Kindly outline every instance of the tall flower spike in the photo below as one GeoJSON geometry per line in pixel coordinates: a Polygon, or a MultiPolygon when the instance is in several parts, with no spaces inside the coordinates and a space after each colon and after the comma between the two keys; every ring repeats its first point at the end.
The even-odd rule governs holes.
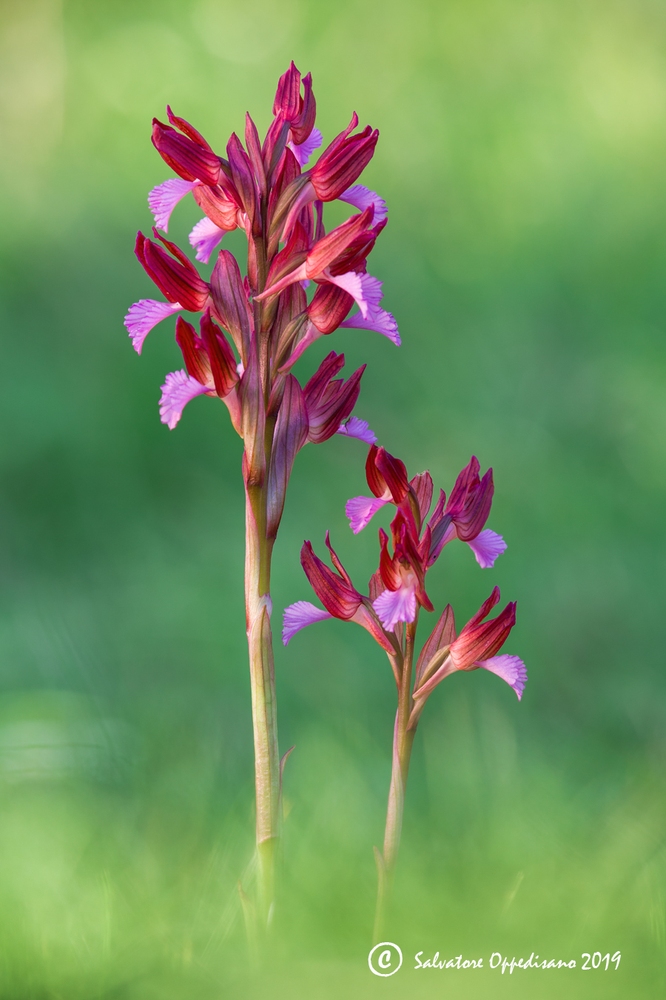
{"type": "MultiPolygon", "coordinates": [[[[378,133],[369,127],[357,131],[358,117],[328,145],[310,170],[305,167],[323,139],[315,126],[316,104],[311,81],[292,63],[277,84],[272,121],[263,139],[248,112],[242,133],[231,135],[221,156],[190,123],[167,108],[168,121],[153,120],[152,140],[161,158],[176,174],[151,190],[148,202],[156,223],[152,239],[139,232],[135,248],[137,257],[165,300],[143,299],[131,306],[124,321],[138,353],[148,332],[159,322],[181,312],[199,313],[198,327],[179,314],[175,335],[185,367],[169,373],[161,386],[160,419],[174,429],[188,403],[201,394],[222,399],[243,442],[242,472],[246,497],[246,618],[254,720],[258,879],[257,912],[266,927],[273,902],[275,845],[279,837],[279,797],[280,781],[268,585],[273,547],[296,454],[308,442],[319,443],[337,434],[374,444],[376,437],[366,422],[353,414],[364,366],[345,379],[338,376],[345,358],[332,351],[303,388],[290,369],[313,341],[342,327],[377,330],[399,344],[395,320],[381,308],[382,282],[367,273],[367,260],[387,220],[384,199],[357,181],[374,151],[378,133]],[[188,236],[194,254],[187,255],[165,236],[175,207],[190,192],[202,215],[188,236]],[[324,221],[324,203],[337,199],[359,211],[327,233],[324,221]],[[248,239],[247,258],[242,267],[228,248],[218,249],[225,233],[240,228],[248,239]],[[206,281],[191,258],[213,264],[210,280],[206,281]],[[304,289],[314,281],[314,296],[304,289]]],[[[393,666],[401,654],[398,633],[385,632],[372,605],[384,587],[373,583],[370,597],[356,591],[327,538],[333,569],[321,562],[306,545],[302,558],[326,610],[300,601],[285,613],[285,640],[305,624],[334,614],[362,625],[390,655],[393,666]]],[[[408,571],[415,554],[404,539],[393,540],[396,572],[408,571]]],[[[394,485],[393,500],[402,491],[394,485]]]]}

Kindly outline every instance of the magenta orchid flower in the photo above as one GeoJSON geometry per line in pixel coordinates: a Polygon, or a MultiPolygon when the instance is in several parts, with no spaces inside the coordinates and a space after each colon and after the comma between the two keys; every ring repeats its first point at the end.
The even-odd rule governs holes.
{"type": "Polygon", "coordinates": [[[405,464],[391,455],[382,447],[371,446],[366,462],[366,478],[374,497],[369,498],[361,496],[350,499],[346,504],[345,511],[355,534],[365,528],[377,511],[389,503],[400,505],[410,490],[405,464]]]}
{"type": "Polygon", "coordinates": [[[288,234],[298,216],[306,206],[316,201],[327,202],[336,200],[354,184],[372,157],[378,140],[379,132],[367,126],[359,133],[351,134],[358,125],[358,116],[354,113],[348,127],[328,145],[313,167],[299,179],[299,183],[294,183],[289,192],[289,209],[284,222],[284,233],[288,234]]]}
{"type": "Polygon", "coordinates": [[[441,491],[439,501],[431,519],[432,547],[430,559],[434,562],[445,545],[456,538],[467,543],[472,550],[481,568],[492,568],[497,557],[505,551],[507,546],[502,537],[490,529],[484,529],[491,507],[494,488],[491,468],[479,479],[480,465],[474,455],[459,475],[447,503],[445,493],[441,491]]]}
{"type": "MultiPolygon", "coordinates": [[[[313,280],[325,289],[332,285],[344,294],[344,299],[339,295],[330,304],[334,303],[334,315],[339,326],[356,301],[362,320],[373,330],[373,319],[384,313],[380,308],[382,283],[365,271],[367,257],[385,224],[385,219],[376,226],[371,226],[374,209],[370,203],[366,209],[315,242],[303,261],[291,271],[274,280],[282,269],[281,262],[276,261],[274,274],[269,273],[269,285],[257,299],[261,300],[276,295],[293,283],[313,280]]],[[[324,333],[331,332],[328,328],[333,318],[327,308],[322,316],[322,303],[314,303],[307,310],[311,325],[303,339],[307,346],[324,333]],[[322,319],[317,326],[317,316],[322,319]]],[[[378,321],[376,325],[381,332],[399,344],[396,326],[378,321]]]]}
{"type": "Polygon", "coordinates": [[[499,676],[513,689],[520,701],[527,679],[527,672],[523,661],[515,655],[496,655],[502,647],[515,623],[516,602],[509,603],[495,619],[483,621],[500,599],[500,589],[495,587],[490,596],[456,637],[453,609],[448,605],[424,647],[416,667],[416,683],[414,691],[415,706],[413,712],[418,719],[426,698],[441,681],[455,671],[468,671],[483,668],[499,676]]]}
{"type": "MultiPolygon", "coordinates": [[[[507,546],[502,536],[484,526],[489,516],[494,490],[492,469],[488,470],[483,477],[479,478],[480,465],[477,458],[473,457],[459,475],[447,503],[445,491],[440,491],[440,497],[429,523],[431,538],[430,564],[434,563],[445,545],[456,538],[467,543],[473,552],[478,564],[483,568],[492,568],[496,559],[506,550],[507,546]]],[[[383,449],[370,449],[366,466],[366,477],[374,497],[356,496],[347,502],[346,511],[353,532],[357,533],[365,528],[376,512],[388,503],[399,505],[403,497],[393,495],[383,479],[381,470],[387,462],[383,449]]]]}
{"type": "Polygon", "coordinates": [[[124,319],[135,350],[140,354],[146,336],[155,325],[174,313],[184,310],[199,312],[209,304],[210,289],[189,260],[175,244],[164,239],[154,230],[156,237],[169,252],[171,256],[162,248],[139,232],[135,243],[135,253],[146,272],[166,297],[168,302],[144,299],[133,305],[124,319]]]}
{"type": "Polygon", "coordinates": [[[301,552],[301,565],[316,595],[324,606],[323,610],[306,601],[300,601],[284,610],[283,641],[286,646],[295,633],[308,625],[329,618],[352,621],[364,627],[387,652],[394,653],[396,649],[395,640],[384,631],[368,597],[363,597],[354,587],[349,576],[334,550],[327,532],[326,542],[335,570],[331,569],[316,556],[309,541],[304,542],[301,552]]]}

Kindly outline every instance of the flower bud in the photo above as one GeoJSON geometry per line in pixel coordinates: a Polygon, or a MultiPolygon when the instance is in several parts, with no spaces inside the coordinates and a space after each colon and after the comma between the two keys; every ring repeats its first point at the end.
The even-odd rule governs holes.
{"type": "Polygon", "coordinates": [[[161,122],[157,119],[153,118],[152,142],[166,163],[182,178],[189,181],[198,180],[207,185],[217,185],[221,168],[220,160],[200,134],[183,119],[175,118],[168,107],[169,118],[185,135],[180,134],[176,129],[161,122]]]}
{"type": "Polygon", "coordinates": [[[138,232],[135,246],[135,254],[148,274],[170,302],[177,302],[185,309],[191,311],[200,311],[207,301],[210,293],[209,286],[199,275],[197,270],[177,246],[162,237],[154,230],[155,235],[174,257],[172,258],[159,246],[138,232]]]}
{"type": "Polygon", "coordinates": [[[331,202],[345,192],[358,178],[372,157],[378,140],[379,132],[368,126],[356,135],[349,135],[359,122],[355,112],[347,129],[334,140],[321,155],[317,162],[309,172],[310,181],[318,199],[331,202]]]}

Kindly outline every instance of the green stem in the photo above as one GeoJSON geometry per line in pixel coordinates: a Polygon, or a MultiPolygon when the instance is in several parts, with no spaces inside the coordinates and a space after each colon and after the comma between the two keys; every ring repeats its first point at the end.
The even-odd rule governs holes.
{"type": "Polygon", "coordinates": [[[270,617],[270,572],[272,542],[266,538],[266,493],[264,485],[246,487],[246,548],[245,581],[246,617],[250,668],[255,759],[256,823],[256,838],[258,862],[258,914],[261,926],[267,927],[272,915],[275,891],[275,868],[279,830],[280,771],[277,732],[277,711],[270,617]]]}
{"type": "Polygon", "coordinates": [[[394,728],[391,782],[389,792],[383,851],[382,855],[377,858],[378,876],[378,889],[374,930],[374,942],[380,941],[389,904],[400,842],[403,818],[405,793],[415,728],[409,728],[409,720],[413,704],[411,689],[412,667],[417,620],[405,627],[405,649],[399,673],[398,702],[394,728]]]}

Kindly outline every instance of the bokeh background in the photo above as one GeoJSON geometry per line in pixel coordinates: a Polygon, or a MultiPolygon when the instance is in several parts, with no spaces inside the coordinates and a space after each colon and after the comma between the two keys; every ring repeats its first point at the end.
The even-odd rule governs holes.
{"type": "MultiPolygon", "coordinates": [[[[664,493],[666,486],[666,140],[666,7],[657,0],[341,0],[332,5],[306,0],[3,0],[0,17],[2,412],[0,546],[0,991],[4,1000],[54,998],[399,997],[658,997],[664,988],[666,684],[664,673],[664,493]],[[169,103],[221,149],[248,109],[265,130],[277,79],[292,58],[313,74],[321,127],[328,141],[356,111],[382,133],[365,181],[388,199],[391,220],[371,259],[404,338],[399,351],[380,336],[347,330],[333,338],[352,366],[368,362],[358,411],[413,473],[427,467],[447,491],[472,452],[495,470],[496,499],[490,524],[510,545],[493,571],[480,571],[466,547],[449,548],[432,575],[431,595],[466,620],[496,582],[520,608],[509,651],[522,655],[531,675],[522,704],[501,681],[483,672],[451,677],[432,697],[417,735],[394,910],[387,933],[406,953],[405,967],[392,979],[376,980],[367,969],[375,886],[372,845],[382,838],[395,695],[387,662],[365,632],[340,622],[322,623],[276,651],[281,747],[297,746],[287,765],[282,899],[270,963],[262,974],[250,973],[235,884],[251,880],[253,819],[251,732],[242,599],[243,506],[239,443],[216,401],[196,399],[172,434],[157,419],[163,374],[181,365],[169,322],[154,329],[139,360],[121,323],[128,305],[153,289],[131,253],[135,231],[150,226],[145,194],[170,174],[150,144],[150,119],[169,103]],[[619,972],[412,972],[414,953],[565,957],[620,951],[619,972]]],[[[343,502],[364,490],[364,445],[339,438],[299,454],[275,557],[274,606],[311,597],[297,557],[304,537],[321,546],[326,527],[355,578],[362,584],[376,566],[376,531],[350,535],[343,502]]],[[[184,202],[171,227],[181,244],[199,212],[184,202]]],[[[327,340],[299,363],[306,378],[329,347],[327,340]]]]}

